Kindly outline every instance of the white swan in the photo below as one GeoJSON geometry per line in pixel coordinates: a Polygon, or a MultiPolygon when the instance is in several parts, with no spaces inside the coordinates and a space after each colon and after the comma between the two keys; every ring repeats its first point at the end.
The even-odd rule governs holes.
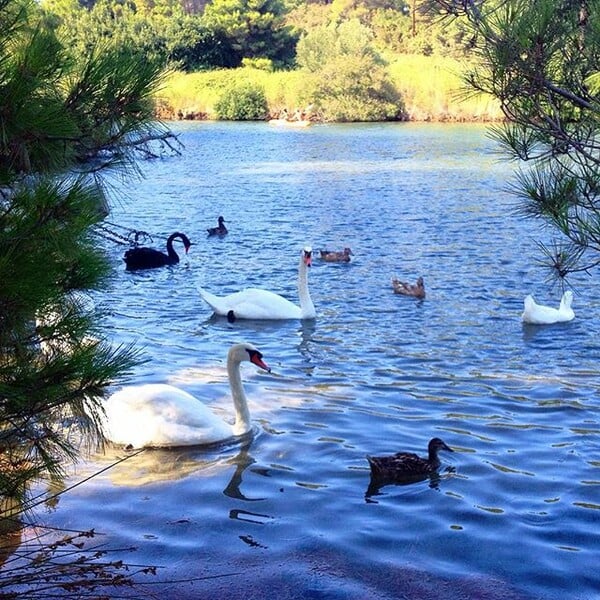
{"type": "Polygon", "coordinates": [[[106,438],[115,443],[135,448],[150,447],[172,447],[211,444],[245,434],[251,430],[250,415],[240,373],[240,362],[249,361],[270,373],[269,368],[262,358],[262,354],[252,345],[245,343],[232,346],[228,353],[227,368],[235,414],[235,423],[231,425],[225,422],[197,398],[174,386],[163,384],[149,384],[125,387],[110,396],[104,404],[103,430],[106,438]]]}
{"type": "Polygon", "coordinates": [[[573,291],[567,290],[563,295],[558,309],[537,304],[532,295],[526,296],[524,300],[524,311],[522,314],[522,322],[532,324],[548,324],[571,321],[575,315],[571,307],[573,299],[573,291]]]}
{"type": "Polygon", "coordinates": [[[255,288],[249,288],[220,298],[199,287],[200,295],[211,307],[217,315],[227,316],[230,321],[237,319],[268,319],[272,320],[287,319],[313,319],[317,315],[309,293],[308,284],[307,268],[311,266],[312,254],[312,247],[306,246],[301,252],[298,275],[298,290],[300,307],[279,295],[266,290],[255,288]]]}

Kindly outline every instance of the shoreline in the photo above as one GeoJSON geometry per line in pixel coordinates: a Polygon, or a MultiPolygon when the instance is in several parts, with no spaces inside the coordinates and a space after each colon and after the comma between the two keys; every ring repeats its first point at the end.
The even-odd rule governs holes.
{"type": "MultiPolygon", "coordinates": [[[[376,121],[327,121],[311,117],[307,120],[313,125],[318,124],[347,123],[464,123],[483,124],[502,123],[507,119],[501,118],[492,118],[488,116],[473,116],[469,117],[449,114],[432,115],[428,114],[416,115],[407,114],[404,118],[392,120],[376,121]]],[[[156,111],[156,119],[163,121],[181,122],[186,121],[204,121],[208,122],[227,121],[225,120],[212,117],[206,113],[201,111],[187,110],[167,110],[164,109],[156,111]]],[[[263,122],[268,123],[274,121],[282,121],[273,116],[267,115],[264,119],[229,121],[232,122],[263,122]]],[[[283,126],[287,125],[292,127],[297,125],[296,121],[290,120],[286,123],[282,123],[283,126]]]]}

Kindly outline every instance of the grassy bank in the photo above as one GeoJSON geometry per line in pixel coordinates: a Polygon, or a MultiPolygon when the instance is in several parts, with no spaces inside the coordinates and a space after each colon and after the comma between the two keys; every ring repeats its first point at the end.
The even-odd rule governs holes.
{"type": "MultiPolygon", "coordinates": [[[[464,65],[450,58],[413,55],[401,55],[389,60],[387,69],[389,78],[402,97],[407,118],[416,121],[488,121],[501,119],[501,114],[496,102],[488,97],[465,97],[461,75],[464,71],[464,65]]],[[[172,74],[160,94],[159,101],[160,117],[167,119],[216,119],[214,106],[223,92],[230,87],[246,81],[264,88],[270,115],[278,114],[284,107],[290,111],[305,106],[309,102],[305,74],[298,71],[278,71],[272,72],[251,68],[232,69],[187,74],[178,72],[172,74]]]]}
{"type": "Polygon", "coordinates": [[[502,115],[497,101],[489,96],[468,94],[462,79],[466,66],[454,59],[443,57],[428,57],[420,55],[402,55],[389,64],[388,71],[391,79],[404,100],[406,113],[412,121],[493,121],[502,119],[502,115]]]}

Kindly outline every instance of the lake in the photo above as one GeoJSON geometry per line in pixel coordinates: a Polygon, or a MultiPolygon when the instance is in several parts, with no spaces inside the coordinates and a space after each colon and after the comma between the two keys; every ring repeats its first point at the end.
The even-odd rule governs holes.
{"type": "MultiPolygon", "coordinates": [[[[260,123],[177,123],[183,154],[143,163],[144,179],[126,182],[126,197],[117,202],[108,221],[151,233],[154,247],[162,247],[169,233],[183,230],[195,244],[178,266],[136,273],[125,272],[122,245],[103,240],[116,269],[108,290],[93,296],[98,307],[107,311],[106,334],[115,344],[136,342],[148,361],[136,368],[126,383],[170,382],[203,399],[226,418],[232,413],[224,360],[230,345],[242,339],[257,345],[273,372],[269,374],[245,363],[242,373],[256,432],[252,440],[204,449],[146,450],[67,493],[40,517],[51,526],[101,531],[109,547],[138,547],[123,560],[161,567],[147,592],[161,598],[460,599],[599,599],[600,452],[599,373],[600,306],[593,277],[581,273],[573,277],[575,320],[554,326],[524,326],[520,319],[525,294],[533,293],[537,301],[557,307],[563,290],[547,281],[535,240],[550,238],[551,232],[515,214],[515,198],[506,191],[515,165],[503,162],[482,126],[415,124],[320,125],[296,131],[260,123]],[[316,251],[308,282],[318,317],[313,321],[256,322],[215,318],[197,292],[199,284],[219,296],[252,286],[273,290],[297,303],[296,277],[300,250],[308,243],[316,251]],[[429,439],[438,436],[455,451],[443,454],[439,479],[371,489],[366,454],[425,453],[429,439]],[[411,281],[423,277],[428,296],[422,301],[392,293],[392,276],[411,281]],[[347,247],[355,253],[351,264],[327,264],[318,259],[318,249],[347,247]],[[222,214],[230,232],[223,238],[206,237],[222,214]]],[[[78,464],[65,485],[71,485],[128,453],[111,448],[78,464]]]]}

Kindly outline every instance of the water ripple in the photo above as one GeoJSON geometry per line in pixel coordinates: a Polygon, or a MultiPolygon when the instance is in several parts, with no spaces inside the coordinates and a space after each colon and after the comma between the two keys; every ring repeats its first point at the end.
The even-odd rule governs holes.
{"type": "MultiPolygon", "coordinates": [[[[170,232],[183,229],[195,243],[188,258],[178,266],[134,275],[123,270],[122,248],[106,247],[117,268],[109,291],[94,298],[106,313],[107,335],[117,343],[137,342],[148,361],[135,370],[128,382],[168,381],[202,397],[224,416],[232,414],[224,362],[228,346],[242,338],[257,344],[273,371],[270,375],[248,368],[243,374],[257,435],[241,446],[168,452],[149,451],[122,464],[63,498],[52,517],[56,524],[109,531],[114,542],[139,546],[139,562],[170,564],[169,578],[225,572],[244,563],[259,589],[288,591],[286,580],[296,582],[289,598],[405,598],[462,598],[571,600],[596,597],[600,586],[597,570],[600,468],[597,364],[600,315],[593,280],[574,276],[576,320],[551,328],[521,325],[522,298],[529,292],[545,303],[557,304],[558,293],[546,285],[534,260],[536,239],[544,236],[535,223],[514,218],[514,200],[504,192],[510,171],[496,160],[482,127],[393,125],[323,126],[300,132],[275,131],[264,124],[180,124],[185,154],[146,166],[146,179],[130,189],[128,202],[117,206],[110,219],[151,232],[158,247],[170,232]],[[249,286],[266,287],[297,302],[296,274],[299,249],[308,242],[316,248],[353,248],[353,263],[333,266],[315,260],[308,279],[318,316],[314,322],[236,322],[214,317],[196,292],[199,284],[220,295],[249,286]],[[423,454],[432,436],[441,436],[456,452],[445,454],[439,479],[372,489],[365,455],[409,450],[423,454]],[[391,276],[413,280],[422,275],[428,296],[421,303],[391,293],[391,276]],[[223,239],[207,238],[204,230],[223,213],[231,233],[223,239]],[[286,565],[278,576],[273,564],[286,565]]],[[[235,577],[228,579],[227,598],[242,598],[243,587],[235,577]]],[[[111,459],[99,455],[84,467],[92,471],[111,459]]]]}

